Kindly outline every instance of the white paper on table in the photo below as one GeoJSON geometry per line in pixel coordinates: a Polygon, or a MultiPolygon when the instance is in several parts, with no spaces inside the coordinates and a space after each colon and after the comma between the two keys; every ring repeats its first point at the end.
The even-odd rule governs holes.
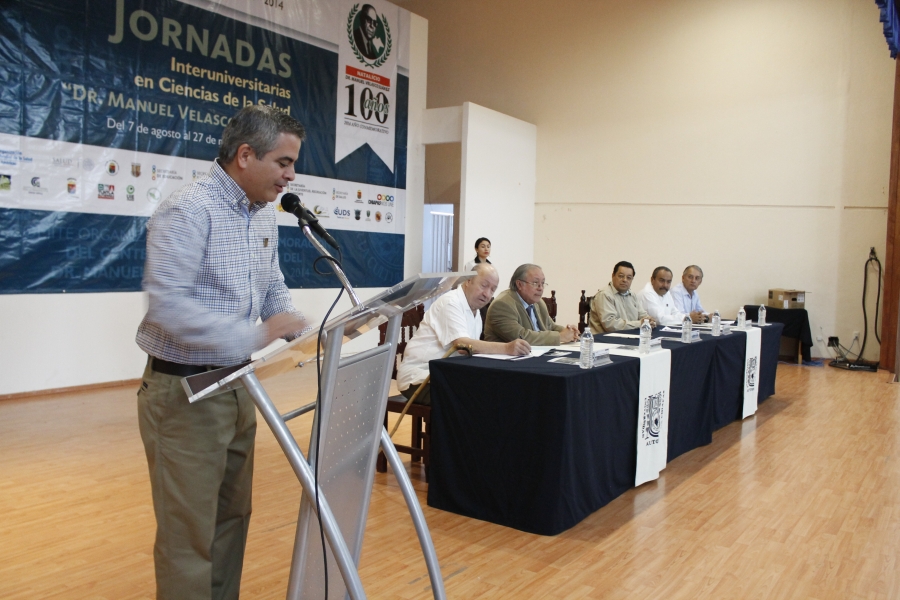
{"type": "Polygon", "coordinates": [[[609,334],[604,334],[605,336],[612,337],[628,338],[635,339],[640,339],[640,335],[638,334],[611,333],[607,333],[609,334]]]}
{"type": "Polygon", "coordinates": [[[474,354],[471,356],[478,358],[484,358],[498,360],[509,360],[526,358],[530,358],[532,355],[517,356],[501,354],[474,354]]]}
{"type": "Polygon", "coordinates": [[[683,330],[680,328],[675,328],[668,326],[666,326],[661,329],[661,331],[668,332],[680,332],[683,330]]]}
{"type": "MultiPolygon", "coordinates": [[[[550,349],[556,351],[569,352],[576,352],[580,353],[580,345],[566,345],[553,347],[550,349]]],[[[593,347],[595,352],[599,349],[611,349],[620,346],[617,344],[594,342],[593,347]]]]}
{"type": "Polygon", "coordinates": [[[499,360],[521,360],[532,357],[537,357],[541,356],[552,349],[554,347],[546,346],[537,346],[539,347],[532,346],[530,354],[517,356],[501,354],[474,354],[473,357],[484,358],[499,360]]]}
{"type": "MultiPolygon", "coordinates": [[[[712,329],[712,323],[706,323],[704,324],[694,324],[692,327],[702,329],[712,329]]],[[[734,325],[735,321],[733,320],[721,320],[720,323],[722,325],[734,325]]]]}
{"type": "Polygon", "coordinates": [[[531,356],[537,357],[541,356],[554,349],[554,347],[550,346],[531,346],[531,356]]]}

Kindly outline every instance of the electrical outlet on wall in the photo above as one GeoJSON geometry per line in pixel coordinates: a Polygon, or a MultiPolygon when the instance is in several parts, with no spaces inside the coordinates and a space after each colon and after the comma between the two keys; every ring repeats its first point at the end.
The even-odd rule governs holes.
{"type": "Polygon", "coordinates": [[[854,331],[853,334],[853,341],[857,341],[859,339],[860,333],[859,331],[854,331]]]}
{"type": "Polygon", "coordinates": [[[816,338],[816,339],[818,342],[822,342],[823,341],[823,337],[820,335],[819,334],[816,338]]]}

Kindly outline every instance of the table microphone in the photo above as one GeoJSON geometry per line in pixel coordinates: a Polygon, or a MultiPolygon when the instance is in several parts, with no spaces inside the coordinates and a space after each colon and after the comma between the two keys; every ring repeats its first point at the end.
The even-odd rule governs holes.
{"type": "Polygon", "coordinates": [[[295,193],[287,193],[282,196],[281,205],[284,211],[292,214],[297,217],[301,226],[308,226],[326,242],[336,250],[340,250],[339,244],[334,239],[321,225],[312,212],[302,206],[300,199],[295,193]]]}

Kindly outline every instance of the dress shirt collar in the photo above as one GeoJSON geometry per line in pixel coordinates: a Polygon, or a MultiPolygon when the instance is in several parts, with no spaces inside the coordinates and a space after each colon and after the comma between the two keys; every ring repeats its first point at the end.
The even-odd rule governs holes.
{"type": "Polygon", "coordinates": [[[463,289],[463,285],[461,284],[454,290],[458,295],[458,301],[470,311],[474,316],[478,311],[473,309],[468,305],[468,300],[463,289]]]}
{"type": "Polygon", "coordinates": [[[647,282],[643,291],[642,294],[651,294],[660,302],[666,302],[671,300],[671,290],[666,291],[666,293],[660,296],[653,287],[652,282],[647,282]]]}
{"type": "MultiPolygon", "coordinates": [[[[647,282],[642,292],[643,295],[653,294],[658,300],[663,300],[664,296],[660,296],[653,287],[652,282],[647,282]]],[[[653,296],[650,297],[653,298],[653,296]]]]}
{"type": "Polygon", "coordinates": [[[631,290],[630,289],[625,292],[621,292],[621,294],[613,285],[610,281],[609,286],[609,287],[612,293],[615,294],[625,297],[626,297],[631,294],[631,290]]]}
{"type": "Polygon", "coordinates": [[[529,306],[533,306],[528,303],[528,302],[524,300],[518,292],[519,291],[514,292],[517,298],[526,310],[529,306]]]}
{"type": "Polygon", "coordinates": [[[214,161],[210,171],[210,177],[217,187],[221,188],[224,194],[224,199],[236,212],[247,214],[251,216],[263,208],[268,203],[251,203],[244,191],[223,168],[220,164],[217,157],[214,161]]]}

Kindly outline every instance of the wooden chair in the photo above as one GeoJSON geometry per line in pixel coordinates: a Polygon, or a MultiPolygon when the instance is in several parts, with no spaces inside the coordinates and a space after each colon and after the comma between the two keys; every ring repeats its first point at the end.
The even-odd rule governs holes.
{"type": "Polygon", "coordinates": [[[550,318],[555,322],[557,315],[557,301],[555,295],[556,294],[555,290],[551,290],[551,297],[542,299],[547,307],[550,318]]]}
{"type": "MultiPolygon", "coordinates": [[[[585,294],[585,290],[582,289],[578,307],[579,317],[578,329],[579,327],[579,332],[583,334],[585,329],[588,327],[589,317],[591,309],[591,302],[594,296],[586,297],[585,294]]],[[[600,332],[592,332],[595,334],[600,332]]]]}
{"type": "MultiPolygon", "coordinates": [[[[411,404],[407,411],[412,423],[411,445],[394,444],[398,452],[409,453],[413,462],[422,461],[426,469],[429,465],[431,425],[431,406],[417,404],[411,404]]],[[[406,345],[418,328],[424,316],[424,307],[420,305],[405,312],[401,321],[401,331],[397,349],[397,354],[391,378],[396,379],[397,373],[397,366],[405,351],[406,345]]],[[[408,400],[402,395],[388,397],[386,412],[384,418],[384,426],[388,428],[388,413],[401,414],[408,400]]],[[[383,473],[387,471],[387,461],[383,452],[379,452],[376,464],[376,470],[383,473]]],[[[379,345],[384,344],[386,335],[387,322],[379,326],[380,336],[379,345]]]]}

